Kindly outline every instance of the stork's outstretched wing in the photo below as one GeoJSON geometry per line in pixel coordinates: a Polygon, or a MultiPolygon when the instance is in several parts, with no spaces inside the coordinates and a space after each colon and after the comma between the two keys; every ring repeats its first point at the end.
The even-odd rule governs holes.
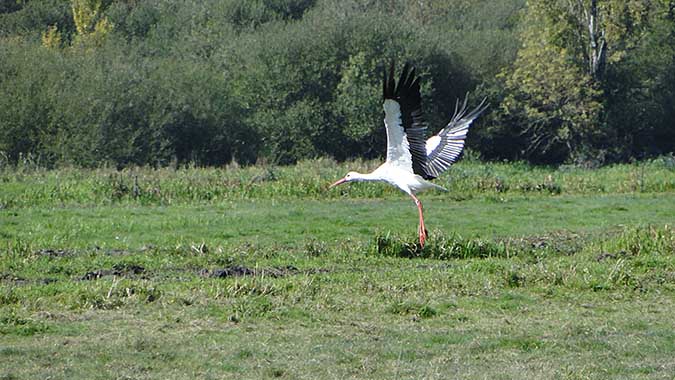
{"type": "Polygon", "coordinates": [[[388,75],[384,72],[383,89],[385,119],[384,120],[387,132],[387,156],[386,161],[390,164],[405,170],[410,171],[423,177],[428,178],[425,168],[427,159],[425,140],[427,126],[423,118],[421,108],[421,99],[419,83],[419,78],[415,78],[415,69],[406,63],[397,84],[394,78],[394,66],[392,62],[388,75]]]}
{"type": "Polygon", "coordinates": [[[427,174],[430,178],[436,178],[458,160],[463,150],[468,130],[471,124],[488,106],[485,99],[473,110],[467,114],[467,97],[459,109],[459,100],[456,104],[454,116],[450,122],[436,135],[428,139],[426,143],[426,152],[427,158],[425,170],[427,174]]]}
{"type": "Polygon", "coordinates": [[[397,84],[394,78],[394,68],[393,62],[388,73],[384,72],[383,91],[385,117],[384,121],[387,132],[387,163],[419,175],[426,179],[432,179],[437,177],[451,166],[461,155],[468,130],[471,124],[487,107],[485,99],[471,112],[467,113],[467,97],[460,108],[457,102],[452,120],[436,135],[425,141],[427,126],[422,113],[419,77],[415,78],[415,69],[406,63],[397,84]]]}

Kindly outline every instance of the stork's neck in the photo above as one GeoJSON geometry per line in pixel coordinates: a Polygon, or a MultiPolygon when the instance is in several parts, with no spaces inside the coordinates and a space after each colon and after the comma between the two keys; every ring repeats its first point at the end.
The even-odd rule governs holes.
{"type": "Polygon", "coordinates": [[[354,172],[352,175],[353,180],[356,181],[378,181],[382,179],[379,176],[374,173],[362,173],[354,172]]]}

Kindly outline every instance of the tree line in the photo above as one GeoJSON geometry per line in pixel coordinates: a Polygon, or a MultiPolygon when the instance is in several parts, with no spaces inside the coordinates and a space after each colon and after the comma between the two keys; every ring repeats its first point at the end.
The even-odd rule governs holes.
{"type": "Polygon", "coordinates": [[[671,154],[675,149],[675,0],[350,0],[143,0],[13,0],[0,3],[0,161],[13,163],[30,154],[44,165],[114,166],[183,164],[220,165],[235,161],[244,165],[261,161],[283,164],[325,155],[340,160],[356,157],[372,158],[384,155],[385,141],[381,108],[381,75],[390,62],[415,64],[421,74],[424,110],[431,130],[439,129],[452,115],[456,100],[469,96],[469,104],[478,104],[484,96],[492,105],[473,128],[467,145],[473,153],[487,159],[514,159],[547,164],[571,163],[593,165],[671,154]]]}

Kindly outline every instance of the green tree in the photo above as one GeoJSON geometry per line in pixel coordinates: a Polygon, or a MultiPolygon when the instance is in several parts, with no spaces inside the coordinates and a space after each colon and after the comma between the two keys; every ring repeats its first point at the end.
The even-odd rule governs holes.
{"type": "Polygon", "coordinates": [[[675,0],[654,2],[646,15],[648,21],[644,26],[641,37],[632,44],[630,54],[626,54],[619,63],[609,66],[605,78],[606,86],[607,124],[613,126],[615,151],[616,158],[622,160],[665,154],[675,151],[675,130],[672,126],[675,119],[675,0]]]}
{"type": "Polygon", "coordinates": [[[506,121],[523,127],[516,133],[524,134],[526,145],[522,154],[538,161],[560,162],[571,157],[580,157],[588,150],[596,132],[602,105],[600,101],[601,91],[591,74],[584,70],[578,53],[561,44],[569,31],[567,18],[562,18],[556,14],[564,9],[559,6],[554,8],[551,2],[533,0],[529,2],[521,36],[523,43],[512,68],[501,73],[507,94],[501,105],[506,121]]]}
{"type": "MultiPolygon", "coordinates": [[[[616,107],[622,97],[630,98],[641,85],[641,79],[631,79],[631,75],[640,75],[639,68],[631,64],[649,36],[653,33],[652,27],[659,18],[657,10],[665,8],[664,2],[644,0],[558,0],[552,1],[530,0],[524,17],[521,37],[523,45],[512,68],[501,73],[507,94],[502,105],[505,121],[524,126],[517,132],[523,134],[527,142],[526,152],[529,157],[548,162],[603,160],[624,157],[632,150],[626,143],[626,133],[637,135],[645,130],[627,128],[616,116],[622,110],[616,107]]],[[[652,104],[657,101],[651,96],[647,102],[652,104]]]]}
{"type": "Polygon", "coordinates": [[[373,74],[382,72],[382,64],[372,57],[367,57],[365,52],[360,52],[349,58],[343,67],[340,80],[336,87],[335,110],[335,116],[345,137],[355,144],[362,144],[372,150],[364,153],[372,155],[377,148],[384,142],[381,121],[382,117],[381,108],[381,76],[373,74]]]}

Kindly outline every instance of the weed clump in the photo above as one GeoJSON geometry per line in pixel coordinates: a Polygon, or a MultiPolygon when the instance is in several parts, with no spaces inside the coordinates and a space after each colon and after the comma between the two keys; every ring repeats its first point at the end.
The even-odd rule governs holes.
{"type": "Polygon", "coordinates": [[[520,287],[524,285],[526,279],[524,275],[514,270],[510,271],[506,274],[506,284],[507,286],[512,288],[516,288],[520,287]]]}
{"type": "Polygon", "coordinates": [[[437,310],[428,304],[424,303],[420,303],[407,301],[397,301],[388,306],[385,311],[390,314],[405,315],[412,315],[417,318],[426,319],[434,317],[438,314],[437,310]]]}
{"type": "Polygon", "coordinates": [[[13,289],[14,288],[10,287],[3,286],[0,290],[0,306],[15,304],[17,304],[21,301],[19,297],[13,289]]]}
{"type": "Polygon", "coordinates": [[[378,234],[375,238],[375,243],[372,247],[373,253],[377,255],[410,258],[426,258],[443,260],[454,259],[480,258],[497,257],[508,257],[509,253],[507,244],[479,238],[466,239],[456,234],[448,236],[440,234],[435,234],[434,239],[428,242],[424,249],[419,245],[416,240],[399,237],[388,233],[384,234],[378,234]]]}
{"type": "Polygon", "coordinates": [[[555,181],[551,175],[548,175],[542,182],[534,184],[529,182],[525,182],[518,186],[519,190],[524,193],[531,192],[540,192],[547,193],[551,195],[560,195],[563,189],[561,184],[555,181]]]}
{"type": "Polygon", "coordinates": [[[47,332],[49,330],[49,326],[40,321],[29,318],[26,318],[19,315],[12,311],[6,315],[0,316],[0,335],[9,335],[30,336],[47,332]]]}
{"type": "Polygon", "coordinates": [[[662,228],[652,226],[630,229],[621,234],[615,241],[616,246],[614,249],[617,251],[624,251],[633,256],[648,255],[670,255],[675,254],[675,230],[671,227],[667,225],[662,228]]]}

